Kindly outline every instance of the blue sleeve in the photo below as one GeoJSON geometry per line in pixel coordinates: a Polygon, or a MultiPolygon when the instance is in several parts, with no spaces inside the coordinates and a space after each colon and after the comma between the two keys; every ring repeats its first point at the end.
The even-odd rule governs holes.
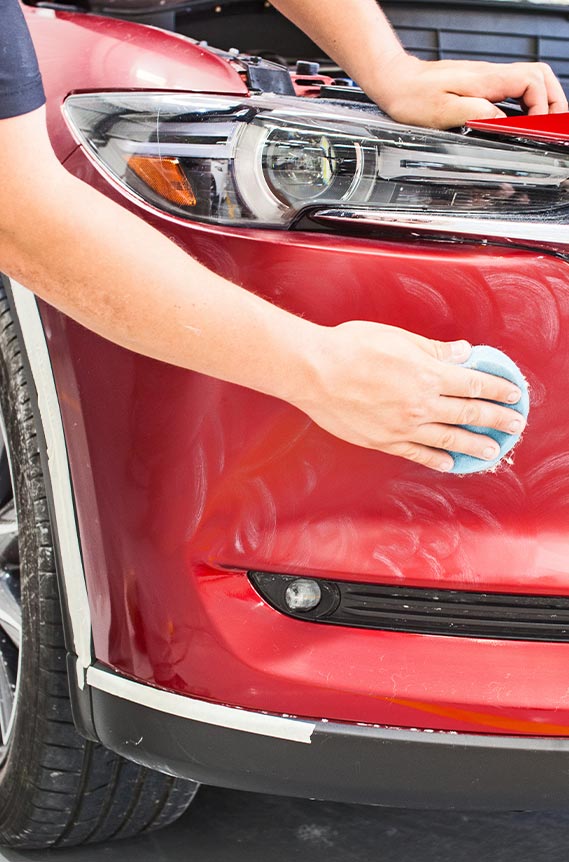
{"type": "Polygon", "coordinates": [[[45,101],[45,96],[33,44],[18,0],[0,0],[0,119],[16,116],[27,113],[40,107],[45,101]]]}

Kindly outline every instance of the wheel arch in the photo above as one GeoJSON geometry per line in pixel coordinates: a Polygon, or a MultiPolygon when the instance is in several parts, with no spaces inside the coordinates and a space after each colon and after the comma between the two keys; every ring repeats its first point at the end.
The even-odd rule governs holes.
{"type": "Polygon", "coordinates": [[[8,302],[20,344],[21,353],[30,389],[32,408],[36,421],[38,442],[53,535],[53,542],[67,657],[67,667],[73,716],[78,731],[84,736],[94,741],[99,741],[94,724],[90,688],[86,683],[86,671],[94,662],[91,619],[67,448],[55,382],[45,332],[35,295],[15,280],[0,272],[0,277],[8,302]]]}

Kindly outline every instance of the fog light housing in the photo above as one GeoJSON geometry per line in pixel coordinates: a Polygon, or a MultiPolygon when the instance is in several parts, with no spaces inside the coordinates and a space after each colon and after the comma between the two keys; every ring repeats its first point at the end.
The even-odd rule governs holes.
{"type": "Polygon", "coordinates": [[[339,583],[327,579],[254,571],[249,571],[248,575],[253,585],[265,601],[275,609],[298,620],[315,622],[327,619],[333,614],[339,605],[341,596],[339,583]]]}
{"type": "Polygon", "coordinates": [[[294,579],[288,586],[285,592],[285,601],[289,610],[294,611],[310,611],[317,607],[321,600],[322,596],[322,592],[320,586],[315,580],[307,579],[294,579]]]}

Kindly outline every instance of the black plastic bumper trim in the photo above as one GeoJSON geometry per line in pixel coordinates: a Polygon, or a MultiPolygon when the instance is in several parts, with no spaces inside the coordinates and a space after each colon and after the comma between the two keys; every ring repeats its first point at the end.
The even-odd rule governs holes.
{"type": "Polygon", "coordinates": [[[344,802],[377,804],[396,807],[494,810],[523,809],[532,810],[566,808],[569,801],[569,739],[475,735],[390,729],[318,721],[309,746],[216,726],[167,714],[92,688],[95,728],[103,744],[126,758],[164,772],[205,783],[235,789],[344,802]]]}

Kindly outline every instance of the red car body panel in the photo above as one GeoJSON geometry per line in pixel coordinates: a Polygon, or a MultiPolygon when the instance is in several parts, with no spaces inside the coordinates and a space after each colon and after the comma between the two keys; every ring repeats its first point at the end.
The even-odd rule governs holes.
{"type": "MultiPolygon", "coordinates": [[[[569,268],[563,259],[541,252],[476,244],[425,244],[271,231],[212,228],[145,211],[143,216],[211,268],[295,312],[328,326],[353,318],[382,321],[446,341],[459,337],[500,347],[518,363],[530,383],[532,402],[529,426],[510,463],[491,473],[463,477],[437,474],[406,461],[346,444],[325,433],[292,407],[262,395],[130,353],[94,335],[43,303],[42,312],[65,425],[92,616],[97,660],[131,677],[182,694],[255,710],[358,723],[528,735],[569,736],[568,644],[472,639],[355,629],[294,621],[270,608],[253,589],[245,573],[252,569],[376,583],[516,593],[569,595],[569,453],[567,444],[569,359],[569,268]]],[[[143,67],[164,78],[160,88],[246,93],[240,78],[225,62],[173,36],[117,22],[81,16],[30,12],[29,19],[49,92],[56,106],[66,96],[64,65],[77,66],[76,89],[147,87],[138,74],[143,67]],[[66,58],[52,56],[48,46],[57,41],[66,58]],[[89,60],[89,44],[99,53],[89,60]]],[[[142,215],[142,209],[111,186],[72,141],[54,107],[50,129],[69,170],[142,215]]]]}
{"type": "Polygon", "coordinates": [[[521,116],[484,120],[475,120],[467,123],[468,128],[490,133],[548,142],[555,141],[565,145],[569,140],[569,114],[564,112],[559,114],[521,116]]]}
{"type": "Polygon", "coordinates": [[[49,129],[54,149],[62,161],[76,145],[61,117],[61,104],[70,91],[108,89],[111,81],[111,88],[198,91],[223,94],[247,94],[247,88],[237,72],[224,60],[183,38],[152,28],[133,25],[123,21],[91,15],[80,15],[26,7],[25,12],[39,59],[47,97],[49,129]]]}

